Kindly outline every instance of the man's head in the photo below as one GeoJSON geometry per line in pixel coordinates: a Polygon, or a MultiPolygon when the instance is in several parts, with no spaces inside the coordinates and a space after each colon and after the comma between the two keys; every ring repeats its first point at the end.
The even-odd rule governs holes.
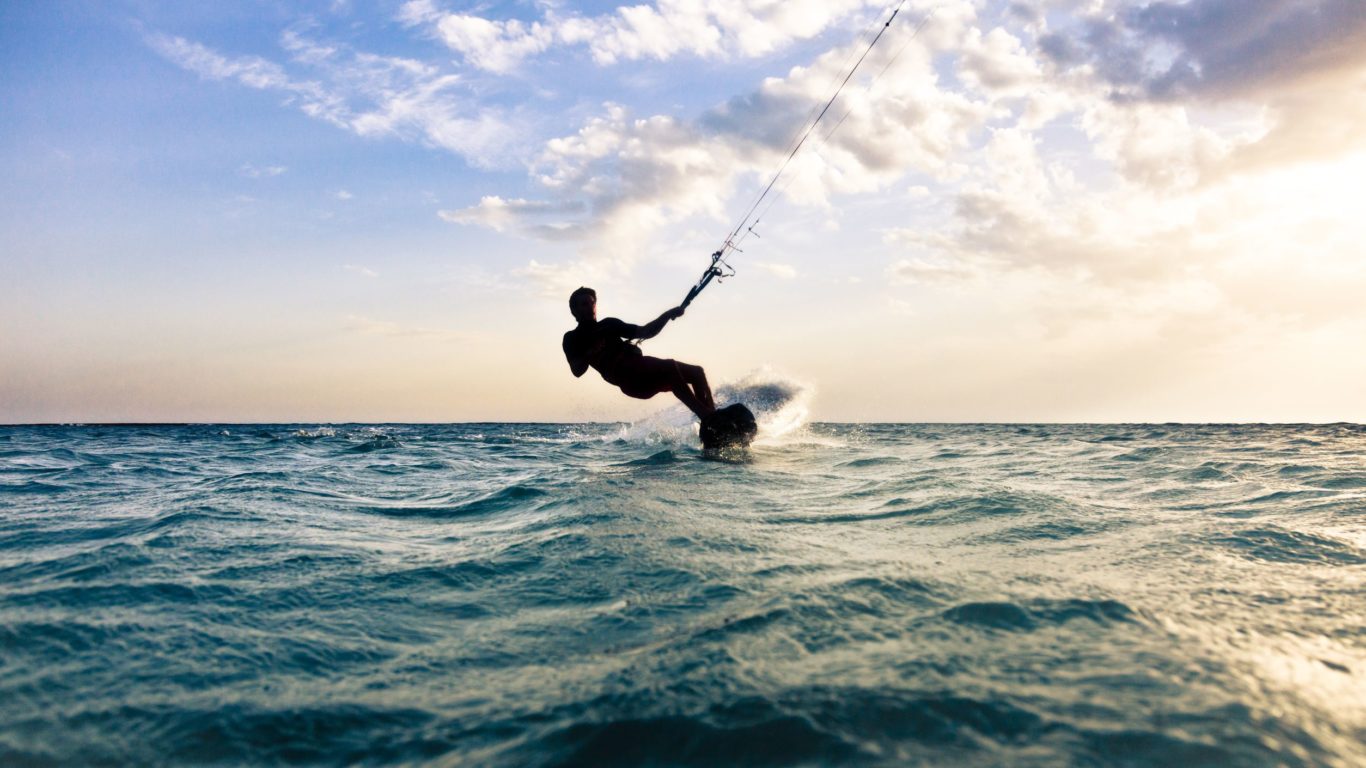
{"type": "Polygon", "coordinates": [[[569,301],[569,307],[572,315],[581,322],[594,320],[596,316],[596,293],[593,289],[586,287],[581,287],[572,292],[569,301]]]}

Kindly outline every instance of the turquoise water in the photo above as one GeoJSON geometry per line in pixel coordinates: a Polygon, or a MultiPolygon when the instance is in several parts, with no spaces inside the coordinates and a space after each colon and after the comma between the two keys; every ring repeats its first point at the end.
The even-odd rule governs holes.
{"type": "Polygon", "coordinates": [[[706,461],[680,424],[595,425],[4,427],[0,440],[0,764],[338,763],[490,765],[1366,765],[1366,428],[1358,426],[1175,426],[807,425],[768,413],[765,436],[747,456],[706,461]]]}

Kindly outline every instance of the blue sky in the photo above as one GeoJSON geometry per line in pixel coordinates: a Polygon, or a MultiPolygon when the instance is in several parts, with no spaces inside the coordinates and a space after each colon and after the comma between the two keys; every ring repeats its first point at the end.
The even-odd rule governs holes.
{"type": "MultiPolygon", "coordinates": [[[[363,3],[9,3],[0,9],[0,198],[5,251],[0,258],[0,420],[563,420],[636,418],[668,404],[628,400],[601,381],[569,377],[557,341],[570,324],[563,297],[580,283],[597,286],[603,313],[643,322],[679,300],[783,155],[788,138],[893,4],[855,0],[466,3],[426,1],[363,3]]],[[[647,350],[704,365],[716,383],[767,370],[811,385],[813,417],[837,420],[1364,420],[1366,368],[1356,350],[1366,329],[1360,178],[1366,167],[1366,12],[1356,0],[1024,1],[910,2],[834,111],[849,116],[836,135],[799,156],[764,226],[733,261],[740,275],[710,291],[647,350]]]]}

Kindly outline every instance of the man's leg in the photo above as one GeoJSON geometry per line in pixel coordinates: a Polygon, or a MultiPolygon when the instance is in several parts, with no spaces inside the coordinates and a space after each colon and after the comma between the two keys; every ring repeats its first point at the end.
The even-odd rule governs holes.
{"type": "Polygon", "coordinates": [[[700,419],[714,411],[714,408],[709,408],[699,400],[688,385],[684,383],[680,383],[671,390],[676,397],[696,415],[700,419]]]}
{"type": "Polygon", "coordinates": [[[670,382],[674,395],[701,419],[715,411],[714,403],[701,368],[671,360],[667,360],[670,375],[670,382]]]}
{"type": "Polygon", "coordinates": [[[698,401],[702,403],[709,412],[716,410],[712,393],[706,378],[704,370],[699,366],[675,362],[680,376],[692,389],[698,401]]]}
{"type": "Polygon", "coordinates": [[[700,419],[715,410],[710,391],[706,386],[705,378],[701,376],[702,386],[700,392],[706,395],[705,401],[684,374],[685,367],[701,373],[701,368],[677,364],[674,360],[644,356],[636,361],[635,372],[631,377],[634,381],[621,386],[622,391],[630,396],[646,400],[661,392],[671,392],[700,419]]]}

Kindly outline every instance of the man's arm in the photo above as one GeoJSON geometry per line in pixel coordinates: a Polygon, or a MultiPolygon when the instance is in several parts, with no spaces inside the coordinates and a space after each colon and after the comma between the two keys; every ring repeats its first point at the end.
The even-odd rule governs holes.
{"type": "Polygon", "coordinates": [[[579,353],[576,345],[571,343],[571,332],[565,334],[562,343],[562,348],[569,364],[572,372],[575,377],[580,377],[585,373],[589,366],[587,358],[579,353]]]}
{"type": "Polygon", "coordinates": [[[643,326],[639,326],[636,331],[636,334],[630,338],[647,339],[652,338],[660,333],[665,325],[671,320],[681,317],[684,313],[684,308],[680,306],[668,310],[661,314],[658,318],[643,326]]]}

